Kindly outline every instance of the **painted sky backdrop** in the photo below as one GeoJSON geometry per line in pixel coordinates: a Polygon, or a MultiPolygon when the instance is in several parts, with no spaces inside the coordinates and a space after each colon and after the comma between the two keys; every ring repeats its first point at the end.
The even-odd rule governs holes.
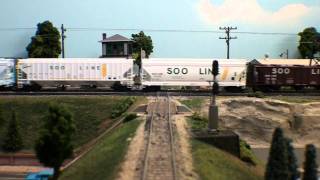
{"type": "Polygon", "coordinates": [[[272,58],[278,58],[280,53],[288,49],[290,58],[298,57],[297,49],[299,37],[295,34],[312,25],[320,31],[320,0],[187,0],[115,0],[34,0],[30,1],[22,0],[2,0],[0,8],[0,57],[26,57],[26,47],[35,33],[37,23],[49,20],[57,27],[61,27],[62,22],[67,29],[65,45],[66,49],[66,57],[99,57],[101,53],[101,46],[98,42],[101,38],[101,34],[105,32],[108,36],[119,34],[130,37],[132,33],[138,33],[138,29],[144,30],[146,34],[152,37],[154,44],[154,52],[151,57],[196,58],[226,58],[226,42],[218,39],[226,34],[218,32],[220,26],[235,26],[239,28],[231,35],[239,38],[231,41],[231,58],[260,58],[267,54],[272,58]],[[209,32],[187,32],[147,31],[151,30],[182,30],[211,31],[209,32]],[[254,32],[270,33],[279,32],[288,34],[274,35],[245,33],[254,32]],[[109,30],[111,29],[137,29],[137,30],[109,30]]]}

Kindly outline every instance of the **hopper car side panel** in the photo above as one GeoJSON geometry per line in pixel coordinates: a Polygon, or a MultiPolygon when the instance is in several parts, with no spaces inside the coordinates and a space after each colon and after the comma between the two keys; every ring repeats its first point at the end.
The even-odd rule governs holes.
{"type": "MultiPolygon", "coordinates": [[[[143,69],[142,74],[143,79],[142,84],[146,86],[210,86],[213,78],[212,73],[212,65],[213,59],[151,59],[147,59],[142,62],[143,69]]],[[[218,79],[220,86],[244,87],[246,80],[246,66],[247,60],[238,59],[240,60],[219,60],[219,66],[220,73],[218,79]]]]}
{"type": "Polygon", "coordinates": [[[248,85],[255,87],[263,86],[266,87],[278,87],[285,86],[300,87],[309,86],[320,87],[320,66],[305,66],[271,65],[267,66],[261,65],[256,65],[253,69],[252,83],[248,85]]]}
{"type": "Polygon", "coordinates": [[[18,83],[20,86],[33,84],[34,83],[44,87],[49,87],[61,85],[68,85],[76,87],[83,85],[87,85],[106,86],[111,85],[116,82],[120,82],[123,84],[128,84],[132,83],[132,72],[133,61],[126,59],[68,59],[64,60],[58,59],[25,59],[23,60],[19,60],[17,65],[19,70],[18,75],[18,83]]]}
{"type": "Polygon", "coordinates": [[[1,59],[0,57],[0,87],[6,87],[4,88],[13,87],[15,86],[16,79],[15,64],[15,60],[13,59],[1,59]]]}

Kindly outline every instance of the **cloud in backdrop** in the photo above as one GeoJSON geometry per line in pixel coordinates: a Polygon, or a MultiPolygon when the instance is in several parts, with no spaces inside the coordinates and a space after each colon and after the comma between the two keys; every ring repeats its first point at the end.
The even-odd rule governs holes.
{"type": "Polygon", "coordinates": [[[312,15],[315,11],[320,10],[316,7],[310,7],[302,3],[288,4],[275,11],[271,11],[266,9],[256,0],[226,0],[222,3],[218,5],[209,0],[200,0],[197,5],[197,9],[201,17],[207,24],[214,25],[236,22],[254,25],[267,25],[282,26],[295,25],[300,23],[306,17],[312,15]]]}

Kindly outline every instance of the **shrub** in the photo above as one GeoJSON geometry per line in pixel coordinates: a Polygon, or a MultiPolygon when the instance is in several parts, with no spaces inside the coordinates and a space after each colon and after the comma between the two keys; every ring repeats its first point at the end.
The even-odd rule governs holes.
{"type": "Polygon", "coordinates": [[[113,118],[113,119],[118,117],[122,115],[135,101],[137,99],[133,97],[129,97],[127,98],[126,98],[122,101],[121,101],[113,106],[111,113],[111,118],[113,118]]]}
{"type": "Polygon", "coordinates": [[[300,127],[301,129],[301,127],[303,123],[303,117],[301,115],[295,114],[294,114],[293,118],[291,124],[290,122],[291,128],[295,129],[293,130],[298,130],[300,127]]]}
{"type": "Polygon", "coordinates": [[[3,142],[2,149],[6,152],[10,153],[14,153],[20,151],[23,147],[23,142],[22,137],[19,130],[20,130],[16,116],[15,112],[13,110],[11,120],[8,125],[7,130],[7,132],[3,142]]]}
{"type": "Polygon", "coordinates": [[[254,154],[251,149],[250,145],[245,142],[244,140],[240,140],[240,159],[245,162],[249,163],[253,165],[257,165],[257,160],[254,154]]]}
{"type": "Polygon", "coordinates": [[[246,96],[250,97],[263,98],[266,96],[262,93],[264,92],[258,91],[254,92],[251,92],[246,96]]]}
{"type": "Polygon", "coordinates": [[[316,160],[316,149],[314,145],[312,144],[308,144],[306,147],[305,153],[305,157],[304,168],[303,180],[316,180],[318,179],[317,174],[317,168],[318,168],[316,160]]]}
{"type": "Polygon", "coordinates": [[[294,153],[294,149],[292,144],[292,140],[288,138],[285,138],[287,144],[288,160],[289,179],[291,180],[295,180],[299,178],[300,174],[298,170],[297,158],[296,157],[294,153]]]}
{"type": "Polygon", "coordinates": [[[128,122],[137,118],[138,117],[136,113],[129,113],[131,114],[127,114],[123,121],[124,122],[128,122]]]}
{"type": "Polygon", "coordinates": [[[288,166],[289,161],[287,149],[287,142],[284,136],[283,131],[282,129],[278,127],[274,131],[270,150],[269,155],[268,163],[267,164],[265,174],[265,179],[269,180],[274,179],[288,179],[290,174],[289,169],[289,164],[288,166]]]}
{"type": "Polygon", "coordinates": [[[0,128],[2,128],[4,123],[3,113],[1,107],[0,109],[0,128]]]}
{"type": "Polygon", "coordinates": [[[200,114],[195,112],[195,114],[194,112],[190,118],[192,126],[192,129],[195,130],[203,129],[203,128],[207,127],[208,123],[208,119],[202,116],[200,116],[200,114]]]}

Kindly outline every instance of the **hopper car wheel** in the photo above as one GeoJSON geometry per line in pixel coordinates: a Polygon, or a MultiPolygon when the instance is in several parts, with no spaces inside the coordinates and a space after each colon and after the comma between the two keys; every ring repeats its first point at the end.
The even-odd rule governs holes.
{"type": "Polygon", "coordinates": [[[144,88],[144,91],[149,92],[153,92],[162,90],[161,89],[161,87],[159,86],[148,86],[144,88]]]}
{"type": "Polygon", "coordinates": [[[22,89],[25,91],[40,91],[42,87],[40,85],[36,84],[33,84],[29,85],[24,85],[22,89]]]}
{"type": "Polygon", "coordinates": [[[130,89],[128,87],[124,86],[119,82],[115,82],[111,87],[113,90],[118,91],[127,91],[130,89]]]}
{"type": "Polygon", "coordinates": [[[226,87],[224,88],[226,92],[236,93],[239,92],[243,92],[243,89],[241,87],[237,87],[229,86],[231,87],[226,87]]]}
{"type": "Polygon", "coordinates": [[[253,88],[256,93],[256,91],[267,92],[271,92],[272,91],[272,87],[270,86],[256,86],[253,88]]]}
{"type": "Polygon", "coordinates": [[[59,85],[57,86],[56,86],[58,91],[63,91],[67,90],[67,86],[63,85],[59,85]]]}
{"type": "Polygon", "coordinates": [[[296,91],[300,91],[304,89],[304,86],[295,86],[293,87],[296,91]]]}
{"type": "Polygon", "coordinates": [[[271,91],[279,91],[281,88],[281,86],[272,86],[270,87],[271,91]]]}

